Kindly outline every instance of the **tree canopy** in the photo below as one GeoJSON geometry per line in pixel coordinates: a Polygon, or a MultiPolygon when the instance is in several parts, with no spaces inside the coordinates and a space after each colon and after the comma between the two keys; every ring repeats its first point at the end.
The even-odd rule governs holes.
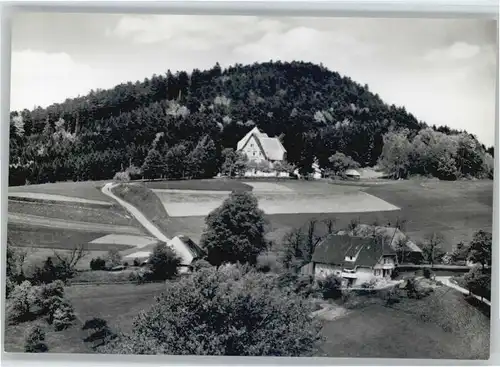
{"type": "Polygon", "coordinates": [[[235,356],[311,356],[318,341],[320,326],[311,316],[312,309],[309,302],[302,297],[278,287],[276,276],[232,265],[219,268],[202,268],[191,275],[174,282],[167,282],[167,288],[150,309],[139,314],[135,320],[133,331],[128,334],[121,334],[119,338],[103,347],[102,352],[120,354],[216,355],[235,356]]]}
{"type": "MultiPolygon", "coordinates": [[[[10,128],[10,184],[39,183],[67,180],[89,180],[112,179],[114,175],[130,166],[144,167],[146,176],[157,175],[188,175],[178,168],[183,167],[182,156],[197,150],[193,155],[202,161],[206,157],[207,167],[200,170],[207,174],[221,170],[222,161],[218,159],[214,169],[213,153],[218,157],[225,148],[235,149],[237,142],[255,125],[270,136],[280,136],[287,151],[287,161],[304,173],[308,173],[315,158],[321,167],[327,167],[331,156],[338,152],[350,157],[363,166],[375,166],[384,148],[384,135],[391,131],[409,130],[411,138],[427,125],[401,107],[386,104],[378,95],[349,78],[322,66],[304,62],[282,62],[278,61],[245,65],[238,64],[224,69],[217,65],[207,70],[168,72],[164,75],[154,75],[141,81],[124,83],[107,90],[92,91],[88,94],[43,108],[11,112],[10,128]],[[162,172],[165,158],[170,161],[162,172]]],[[[465,175],[476,175],[483,157],[483,148],[473,136],[461,140],[454,150],[456,157],[453,167],[459,167],[465,175]]],[[[433,131],[441,129],[443,135],[454,136],[459,131],[432,127],[433,131]]],[[[443,161],[439,169],[452,175],[454,171],[443,161]]]]}
{"type": "Polygon", "coordinates": [[[258,201],[252,193],[248,192],[232,192],[228,198],[217,208],[212,211],[205,219],[206,225],[206,229],[202,235],[201,240],[201,244],[207,252],[207,259],[213,265],[220,265],[227,262],[232,263],[238,262],[255,264],[256,259],[259,254],[268,248],[268,243],[265,238],[266,222],[263,211],[258,208],[258,201]]]}

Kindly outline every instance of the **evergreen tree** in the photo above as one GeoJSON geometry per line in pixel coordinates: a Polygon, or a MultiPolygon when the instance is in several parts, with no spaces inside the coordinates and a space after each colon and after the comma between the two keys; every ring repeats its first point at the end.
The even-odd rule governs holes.
{"type": "Polygon", "coordinates": [[[215,176],[218,170],[217,163],[217,152],[215,144],[211,138],[207,135],[200,140],[194,149],[189,156],[189,167],[190,173],[193,178],[210,178],[215,176]]]}
{"type": "Polygon", "coordinates": [[[160,178],[163,173],[165,168],[165,164],[159,152],[155,149],[151,149],[148,154],[141,168],[143,177],[149,179],[160,178]]]}
{"type": "Polygon", "coordinates": [[[165,167],[166,174],[168,178],[184,178],[188,170],[187,163],[188,163],[187,150],[184,144],[179,144],[172,147],[167,153],[165,158],[165,162],[166,168],[165,167]]]}

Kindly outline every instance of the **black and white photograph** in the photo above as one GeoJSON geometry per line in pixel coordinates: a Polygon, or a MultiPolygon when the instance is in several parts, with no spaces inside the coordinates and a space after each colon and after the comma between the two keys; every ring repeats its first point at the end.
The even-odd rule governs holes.
{"type": "Polygon", "coordinates": [[[464,18],[399,18],[26,12],[14,14],[11,31],[8,214],[6,255],[4,352],[13,353],[243,356],[487,360],[490,356],[490,327],[497,62],[497,20],[464,18]]]}

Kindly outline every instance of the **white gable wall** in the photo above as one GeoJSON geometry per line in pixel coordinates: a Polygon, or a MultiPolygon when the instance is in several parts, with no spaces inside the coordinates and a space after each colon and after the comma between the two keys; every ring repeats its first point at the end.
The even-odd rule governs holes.
{"type": "Polygon", "coordinates": [[[257,162],[260,162],[265,160],[264,152],[262,152],[258,143],[255,138],[255,136],[251,136],[246,145],[243,147],[242,152],[247,156],[249,160],[257,162]]]}

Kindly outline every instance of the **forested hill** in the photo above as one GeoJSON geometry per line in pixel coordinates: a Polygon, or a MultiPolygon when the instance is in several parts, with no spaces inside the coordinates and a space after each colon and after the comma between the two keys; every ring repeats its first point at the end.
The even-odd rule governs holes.
{"type": "MultiPolygon", "coordinates": [[[[64,180],[111,179],[115,173],[132,165],[141,167],[152,147],[163,157],[172,151],[177,158],[176,164],[203,142],[213,144],[218,157],[224,148],[235,148],[238,140],[255,125],[271,136],[280,136],[288,153],[288,161],[306,171],[316,156],[321,167],[328,165],[328,158],[336,152],[341,152],[351,157],[362,165],[374,165],[381,154],[383,147],[383,135],[389,131],[407,128],[413,136],[426,126],[401,107],[389,106],[377,95],[370,92],[368,86],[363,86],[322,66],[301,62],[271,62],[251,65],[236,65],[223,70],[218,64],[209,70],[175,73],[168,72],[163,76],[154,76],[141,82],[121,84],[112,89],[98,91],[42,109],[11,112],[10,146],[11,184],[37,183],[64,180]]],[[[445,127],[442,132],[453,133],[445,127]]]]}

